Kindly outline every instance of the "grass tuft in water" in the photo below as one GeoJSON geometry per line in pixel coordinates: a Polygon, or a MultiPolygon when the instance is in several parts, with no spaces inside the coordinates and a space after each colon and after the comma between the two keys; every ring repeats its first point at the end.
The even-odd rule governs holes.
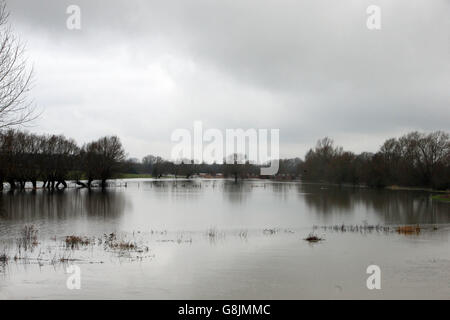
{"type": "Polygon", "coordinates": [[[315,242],[323,241],[324,239],[318,236],[313,233],[310,233],[307,238],[303,239],[306,241],[314,243],[315,242]]]}
{"type": "Polygon", "coordinates": [[[275,228],[271,228],[269,229],[265,229],[263,230],[263,234],[268,235],[273,235],[277,233],[279,231],[275,228]]]}
{"type": "Polygon", "coordinates": [[[19,252],[22,247],[25,251],[31,249],[31,250],[39,244],[38,241],[38,231],[35,227],[34,225],[25,225],[21,231],[20,234],[20,238],[16,239],[19,247],[19,252]]]}
{"type": "Polygon", "coordinates": [[[67,236],[65,239],[66,248],[67,247],[72,249],[76,249],[80,247],[81,246],[86,246],[90,244],[91,242],[91,240],[89,238],[72,235],[73,236],[67,236]]]}
{"type": "Polygon", "coordinates": [[[4,252],[0,254],[0,264],[7,264],[9,259],[8,255],[4,252]]]}
{"type": "Polygon", "coordinates": [[[417,225],[418,226],[400,226],[396,228],[397,233],[402,234],[407,234],[405,235],[414,234],[419,234],[421,230],[421,227],[417,225]]]}

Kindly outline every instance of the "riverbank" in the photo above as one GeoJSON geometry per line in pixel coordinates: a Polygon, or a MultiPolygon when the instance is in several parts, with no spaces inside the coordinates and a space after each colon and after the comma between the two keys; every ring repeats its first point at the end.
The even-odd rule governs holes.
{"type": "Polygon", "coordinates": [[[447,194],[439,194],[432,196],[432,199],[435,200],[439,201],[444,202],[450,203],[450,193],[445,193],[447,194]]]}
{"type": "Polygon", "coordinates": [[[150,174],[139,174],[127,173],[125,174],[120,174],[118,177],[118,179],[141,179],[152,178],[154,177],[150,174]]]}
{"type": "Polygon", "coordinates": [[[405,187],[399,186],[393,185],[395,186],[389,186],[385,187],[385,189],[394,190],[400,190],[419,191],[424,191],[437,193],[446,194],[450,194],[450,190],[439,190],[430,188],[422,187],[405,187]]]}

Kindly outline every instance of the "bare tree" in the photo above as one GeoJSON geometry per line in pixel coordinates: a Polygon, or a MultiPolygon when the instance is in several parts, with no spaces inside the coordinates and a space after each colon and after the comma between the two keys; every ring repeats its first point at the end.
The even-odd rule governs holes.
{"type": "Polygon", "coordinates": [[[9,15],[4,0],[0,0],[0,129],[17,125],[23,124],[35,119],[35,111],[31,103],[26,96],[30,89],[33,70],[27,67],[27,61],[24,55],[24,47],[17,37],[14,36],[8,21],[9,15]]]}
{"type": "Polygon", "coordinates": [[[235,153],[228,156],[228,157],[224,159],[224,175],[228,177],[230,176],[234,177],[234,182],[237,183],[239,177],[244,179],[247,166],[246,165],[248,164],[246,156],[242,154],[235,153]]]}
{"type": "Polygon", "coordinates": [[[106,136],[108,137],[103,137],[84,146],[81,151],[82,166],[82,170],[85,174],[88,181],[87,185],[80,181],[76,183],[82,186],[90,188],[93,181],[96,179],[100,180],[102,188],[106,188],[107,180],[113,177],[121,168],[121,166],[126,157],[126,154],[118,137],[116,136],[106,136]]]}

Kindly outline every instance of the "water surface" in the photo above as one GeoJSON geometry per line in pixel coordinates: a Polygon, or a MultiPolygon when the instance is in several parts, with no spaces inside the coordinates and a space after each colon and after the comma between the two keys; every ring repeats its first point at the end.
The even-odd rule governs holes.
{"type": "Polygon", "coordinates": [[[17,243],[24,225],[34,225],[38,232],[38,244],[31,250],[20,249],[20,257],[27,257],[0,264],[0,299],[79,299],[83,298],[168,299],[261,299],[346,298],[433,298],[448,299],[450,295],[450,204],[432,201],[428,192],[379,190],[260,180],[248,181],[236,184],[231,181],[217,180],[171,181],[129,180],[126,187],[110,188],[107,192],[70,189],[62,192],[30,191],[0,194],[0,253],[5,252],[11,257],[18,255],[17,243]],[[366,268],[373,263],[381,267],[382,274],[382,290],[368,290],[366,286],[366,268]],[[138,250],[121,251],[105,247],[105,237],[112,233],[124,241],[136,244],[138,250]],[[81,290],[68,290],[66,267],[76,263],[81,269],[81,290]],[[64,246],[64,238],[71,234],[95,239],[92,244],[73,249],[64,246]],[[421,233],[405,235],[395,232],[397,225],[422,225],[421,233]],[[354,229],[322,228],[322,226],[388,226],[391,230],[354,229]],[[303,239],[313,231],[325,240],[312,244],[303,239]]]}

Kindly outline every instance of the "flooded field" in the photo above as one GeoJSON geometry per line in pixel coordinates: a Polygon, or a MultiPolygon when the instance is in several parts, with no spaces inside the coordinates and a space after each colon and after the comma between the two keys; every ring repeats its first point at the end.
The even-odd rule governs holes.
{"type": "Polygon", "coordinates": [[[450,204],[432,200],[429,192],[380,190],[258,180],[239,183],[221,180],[156,180],[128,180],[125,187],[110,188],[106,191],[69,189],[62,192],[34,191],[0,194],[0,299],[264,299],[429,298],[448,299],[450,292],[450,204]],[[368,265],[378,265],[381,271],[381,290],[369,290],[366,285],[368,265]],[[74,266],[80,271],[80,289],[70,289],[67,284],[74,266]],[[315,236],[317,241],[307,241],[308,236],[315,236]]]}

